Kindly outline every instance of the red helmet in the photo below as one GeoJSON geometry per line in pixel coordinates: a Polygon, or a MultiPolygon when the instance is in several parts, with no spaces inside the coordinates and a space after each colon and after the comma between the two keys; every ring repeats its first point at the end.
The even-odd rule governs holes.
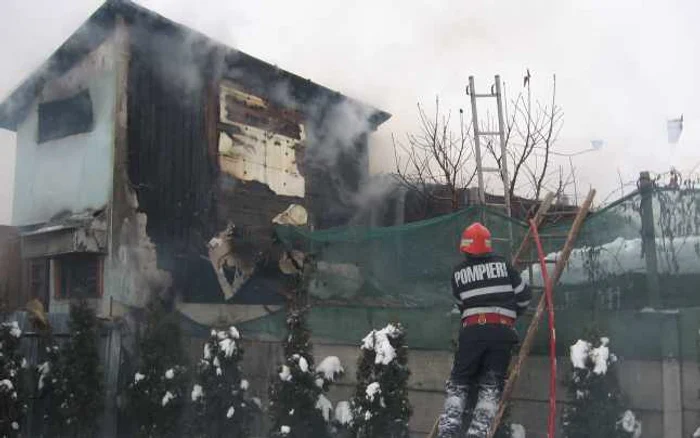
{"type": "Polygon", "coordinates": [[[467,254],[477,255],[490,253],[492,252],[491,233],[485,226],[478,222],[476,222],[465,228],[462,233],[462,237],[460,245],[460,251],[467,254]]]}

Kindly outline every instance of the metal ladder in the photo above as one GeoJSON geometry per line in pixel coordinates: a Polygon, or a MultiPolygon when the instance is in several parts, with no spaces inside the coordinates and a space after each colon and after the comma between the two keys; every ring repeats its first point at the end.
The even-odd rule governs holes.
{"type": "MultiPolygon", "coordinates": [[[[503,208],[507,217],[512,218],[511,203],[510,182],[508,170],[508,162],[503,111],[502,92],[501,80],[499,75],[495,75],[495,81],[489,93],[485,94],[476,93],[474,76],[469,76],[469,83],[466,89],[466,94],[471,98],[472,118],[478,188],[478,202],[485,207],[492,207],[503,208]],[[494,131],[482,131],[479,125],[479,120],[477,112],[477,98],[495,98],[497,103],[498,121],[498,129],[494,131]],[[501,158],[499,167],[484,167],[481,146],[481,136],[499,136],[501,158]],[[484,172],[489,173],[499,173],[502,181],[504,193],[504,204],[486,203],[484,181],[484,172]]],[[[508,241],[508,253],[512,253],[513,239],[512,223],[508,222],[508,238],[491,238],[496,241],[508,241]]],[[[486,222],[485,210],[482,210],[482,222],[486,222]]]]}

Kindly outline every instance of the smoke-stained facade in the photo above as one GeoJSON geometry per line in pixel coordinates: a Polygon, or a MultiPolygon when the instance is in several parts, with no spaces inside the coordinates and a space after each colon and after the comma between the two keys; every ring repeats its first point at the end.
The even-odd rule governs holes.
{"type": "Polygon", "coordinates": [[[285,295],[278,255],[273,252],[273,220],[286,210],[308,227],[321,228],[347,223],[354,214],[356,194],[367,171],[367,138],[389,115],[219,43],[127,1],[108,1],[37,71],[0,106],[0,126],[18,131],[15,222],[22,232],[25,264],[45,264],[49,272],[39,298],[49,296],[50,311],[61,311],[68,300],[78,295],[94,299],[104,314],[115,314],[134,306],[142,306],[154,294],[174,299],[183,311],[198,322],[208,323],[212,314],[232,313],[230,309],[238,306],[255,315],[259,305],[281,304],[285,295]],[[53,190],[67,188],[47,202],[47,181],[56,181],[53,190]],[[239,303],[223,311],[210,307],[225,303],[239,303]],[[71,73],[85,65],[94,67],[83,75],[71,73]],[[42,110],[56,113],[41,124],[42,110]],[[39,176],[32,167],[38,163],[47,163],[39,176]]]}

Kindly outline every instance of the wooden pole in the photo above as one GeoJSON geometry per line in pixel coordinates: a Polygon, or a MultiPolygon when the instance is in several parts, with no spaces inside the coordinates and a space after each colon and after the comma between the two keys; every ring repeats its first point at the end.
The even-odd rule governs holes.
{"type": "MultiPolygon", "coordinates": [[[[492,424],[489,434],[489,438],[493,438],[503,416],[507,402],[511,396],[525,360],[529,354],[541,319],[546,306],[546,294],[543,293],[540,297],[537,308],[527,331],[514,366],[511,369],[505,385],[503,393],[497,414],[492,424]]],[[[586,199],[580,208],[569,232],[565,244],[557,261],[552,279],[552,286],[557,284],[566,266],[580,229],[589,211],[596,192],[592,189],[589,193],[586,199]]]]}

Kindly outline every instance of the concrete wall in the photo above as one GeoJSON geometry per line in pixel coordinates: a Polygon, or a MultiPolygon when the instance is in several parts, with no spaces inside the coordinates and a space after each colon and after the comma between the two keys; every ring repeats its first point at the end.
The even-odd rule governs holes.
{"type": "Polygon", "coordinates": [[[78,212],[90,209],[100,209],[105,207],[109,200],[112,180],[112,152],[114,133],[114,116],[116,89],[116,80],[114,72],[114,46],[111,37],[64,75],[45,84],[31,107],[27,118],[18,126],[12,225],[20,226],[46,222],[61,211],[78,212]],[[94,128],[91,132],[74,135],[38,144],[38,103],[70,97],[85,88],[89,89],[93,107],[94,128]]]}
{"type": "MultiPolygon", "coordinates": [[[[414,412],[410,424],[412,435],[425,437],[442,408],[444,382],[451,368],[452,354],[444,351],[412,350],[409,356],[409,366],[412,373],[410,381],[410,397],[414,412]]],[[[621,358],[618,370],[621,387],[630,400],[629,406],[641,420],[643,429],[642,437],[668,437],[664,430],[664,386],[664,365],[662,361],[636,360],[626,360],[621,358]]],[[[529,358],[516,388],[511,421],[524,425],[528,438],[545,438],[548,412],[549,370],[548,357],[534,356],[529,358]]],[[[270,376],[275,375],[277,365],[282,357],[281,345],[275,342],[247,341],[245,347],[244,371],[251,384],[251,394],[267,401],[267,390],[270,376]]],[[[681,389],[674,392],[682,398],[680,424],[676,424],[679,436],[690,437],[700,423],[700,400],[697,393],[700,388],[700,377],[697,362],[685,361],[681,363],[681,389]]],[[[349,400],[353,394],[359,348],[354,346],[314,343],[314,352],[317,362],[327,355],[339,356],[347,373],[341,382],[333,387],[329,397],[334,404],[342,400],[349,400]]],[[[567,358],[561,357],[559,361],[558,386],[558,404],[561,409],[569,399],[565,386],[570,369],[567,358]]],[[[201,342],[194,342],[192,346],[193,358],[201,353],[201,342]]],[[[674,415],[672,407],[666,405],[666,415],[674,415]]]]}

